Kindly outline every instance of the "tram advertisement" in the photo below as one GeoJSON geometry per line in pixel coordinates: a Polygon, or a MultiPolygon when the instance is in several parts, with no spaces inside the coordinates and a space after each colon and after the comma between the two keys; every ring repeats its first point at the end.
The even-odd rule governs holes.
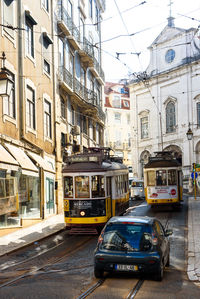
{"type": "Polygon", "coordinates": [[[178,197],[178,193],[177,186],[157,186],[153,187],[149,187],[147,188],[148,198],[157,199],[165,199],[170,197],[171,198],[176,198],[178,197]]]}

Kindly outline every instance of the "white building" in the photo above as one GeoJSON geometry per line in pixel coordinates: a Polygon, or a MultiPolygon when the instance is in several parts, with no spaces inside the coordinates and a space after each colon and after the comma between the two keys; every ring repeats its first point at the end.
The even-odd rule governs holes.
{"type": "Polygon", "coordinates": [[[132,157],[131,152],[131,130],[130,111],[131,107],[129,95],[129,90],[124,84],[120,83],[116,83],[106,82],[105,85],[105,102],[104,106],[106,118],[105,123],[105,130],[104,132],[105,136],[104,141],[105,139],[105,146],[112,148],[114,155],[118,156],[122,158],[124,164],[131,167],[132,163],[131,158],[132,157]]]}
{"type": "Polygon", "coordinates": [[[135,78],[130,82],[130,98],[133,105],[132,115],[133,123],[133,133],[132,131],[133,145],[132,152],[134,164],[133,163],[134,174],[139,177],[143,177],[143,166],[154,152],[164,150],[172,150],[174,154],[182,160],[183,173],[185,182],[188,180],[191,168],[193,162],[200,162],[200,62],[200,44],[198,30],[194,28],[184,29],[175,27],[173,18],[169,16],[167,25],[162,31],[149,48],[150,52],[150,60],[149,65],[145,73],[141,73],[135,74],[135,78]],[[193,139],[189,142],[186,134],[190,126],[193,132],[193,139]]]}

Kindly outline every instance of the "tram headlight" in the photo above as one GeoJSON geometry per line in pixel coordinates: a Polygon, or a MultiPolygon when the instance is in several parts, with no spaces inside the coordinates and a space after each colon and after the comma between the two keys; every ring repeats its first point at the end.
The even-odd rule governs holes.
{"type": "Polygon", "coordinates": [[[81,216],[85,216],[85,212],[83,211],[81,211],[80,214],[81,216]]]}

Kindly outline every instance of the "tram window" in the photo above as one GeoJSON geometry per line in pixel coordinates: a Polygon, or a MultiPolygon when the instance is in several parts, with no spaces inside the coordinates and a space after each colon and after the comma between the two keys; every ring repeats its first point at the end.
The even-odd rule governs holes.
{"type": "Polygon", "coordinates": [[[94,177],[93,175],[91,179],[92,185],[92,198],[103,197],[105,197],[104,181],[104,177],[99,175],[100,176],[96,175],[94,177]]]}
{"type": "Polygon", "coordinates": [[[65,177],[64,178],[64,197],[71,197],[69,198],[73,197],[73,177],[67,176],[65,177]]]}
{"type": "Polygon", "coordinates": [[[168,170],[168,185],[176,185],[177,183],[177,181],[176,170],[168,170]]]}
{"type": "Polygon", "coordinates": [[[156,185],[159,186],[167,185],[166,174],[166,170],[159,170],[157,171],[156,172],[156,185]]]}
{"type": "Polygon", "coordinates": [[[147,174],[147,182],[148,186],[155,186],[155,181],[156,175],[155,171],[148,171],[147,174]]]}
{"type": "Polygon", "coordinates": [[[107,177],[106,179],[107,191],[107,196],[110,196],[111,194],[111,177],[107,177]]]}
{"type": "Polygon", "coordinates": [[[76,177],[75,178],[75,197],[78,198],[88,198],[90,197],[89,186],[89,177],[87,176],[78,176],[76,177]]]}

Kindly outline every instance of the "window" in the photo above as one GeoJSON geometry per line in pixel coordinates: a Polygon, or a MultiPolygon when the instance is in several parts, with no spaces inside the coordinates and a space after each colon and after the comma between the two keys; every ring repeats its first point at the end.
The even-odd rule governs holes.
{"type": "Polygon", "coordinates": [[[112,106],[115,108],[121,108],[121,100],[120,96],[114,95],[113,101],[112,102],[112,106]]]}
{"type": "Polygon", "coordinates": [[[31,16],[29,11],[26,11],[25,28],[25,46],[26,54],[34,58],[34,41],[33,26],[37,24],[33,18],[31,16]]]}
{"type": "Polygon", "coordinates": [[[99,22],[99,10],[96,4],[95,13],[95,22],[96,30],[99,30],[100,29],[99,22]]]}
{"type": "Polygon", "coordinates": [[[141,139],[149,138],[148,137],[148,117],[145,117],[141,118],[141,139]]]}
{"type": "Polygon", "coordinates": [[[115,135],[116,146],[121,146],[121,132],[118,130],[116,130],[115,135]]]}
{"type": "Polygon", "coordinates": [[[114,118],[115,116],[115,123],[121,123],[121,114],[119,113],[115,113],[114,118]]]}
{"type": "Polygon", "coordinates": [[[129,108],[129,101],[124,101],[126,100],[123,101],[124,107],[129,108]]]}
{"type": "Polygon", "coordinates": [[[66,118],[66,108],[65,101],[62,97],[61,99],[61,118],[62,116],[65,120],[66,118]]]}
{"type": "Polygon", "coordinates": [[[64,178],[64,197],[72,198],[73,196],[73,177],[67,176],[65,177],[64,178]]]}
{"type": "Polygon", "coordinates": [[[166,170],[159,170],[157,171],[156,172],[156,185],[159,186],[167,185],[167,174],[166,170]]]}
{"type": "Polygon", "coordinates": [[[27,86],[27,92],[26,109],[26,124],[29,128],[36,129],[35,118],[35,91],[29,86],[27,86]]]}
{"type": "Polygon", "coordinates": [[[46,100],[44,100],[44,132],[46,137],[50,138],[52,137],[51,122],[51,103],[46,100]]]}
{"type": "Polygon", "coordinates": [[[70,0],[64,0],[66,1],[62,1],[64,8],[65,9],[66,9],[68,15],[72,20],[72,4],[70,0]]]}
{"type": "MultiPolygon", "coordinates": [[[[14,1],[12,0],[4,0],[3,3],[3,24],[7,26],[8,25],[10,25],[14,27],[14,1]]],[[[15,31],[11,29],[4,27],[3,26],[4,31],[9,34],[12,38],[14,37],[14,33],[15,31]]]]}
{"type": "Polygon", "coordinates": [[[48,13],[49,11],[49,0],[42,0],[42,5],[45,9],[48,13]]]}
{"type": "Polygon", "coordinates": [[[104,197],[105,196],[104,181],[104,177],[100,175],[96,175],[91,177],[91,184],[92,194],[92,198],[104,197]]]}
{"type": "Polygon", "coordinates": [[[51,39],[46,32],[43,32],[43,51],[44,67],[44,71],[49,74],[50,74],[50,70],[51,54],[51,49],[50,44],[52,44],[52,40],[51,39]]]}
{"type": "Polygon", "coordinates": [[[16,118],[16,108],[15,104],[16,106],[15,99],[15,88],[14,75],[10,73],[8,74],[10,75],[13,82],[13,86],[11,90],[10,96],[5,96],[3,97],[3,101],[4,115],[7,115],[13,118],[16,118]]]}
{"type": "Polygon", "coordinates": [[[93,0],[89,0],[89,4],[88,2],[89,6],[89,15],[92,19],[93,15],[93,0]]]}
{"type": "Polygon", "coordinates": [[[167,133],[174,132],[175,130],[176,121],[175,114],[175,106],[173,102],[169,102],[166,107],[166,131],[167,133]]]}
{"type": "Polygon", "coordinates": [[[165,61],[168,63],[170,63],[174,60],[175,56],[175,51],[173,49],[169,49],[166,53],[165,57],[165,61]]]}
{"type": "Polygon", "coordinates": [[[155,171],[148,171],[147,174],[147,185],[150,186],[155,186],[156,176],[156,175],[155,171]]]}
{"type": "Polygon", "coordinates": [[[76,177],[75,178],[75,197],[77,198],[81,197],[79,198],[88,198],[90,197],[89,182],[89,177],[87,176],[78,176],[76,177]]]}
{"type": "Polygon", "coordinates": [[[200,125],[200,102],[198,103],[197,104],[197,123],[199,127],[200,125]]]}
{"type": "Polygon", "coordinates": [[[177,183],[177,179],[176,170],[168,170],[168,185],[176,185],[177,183]]]}

